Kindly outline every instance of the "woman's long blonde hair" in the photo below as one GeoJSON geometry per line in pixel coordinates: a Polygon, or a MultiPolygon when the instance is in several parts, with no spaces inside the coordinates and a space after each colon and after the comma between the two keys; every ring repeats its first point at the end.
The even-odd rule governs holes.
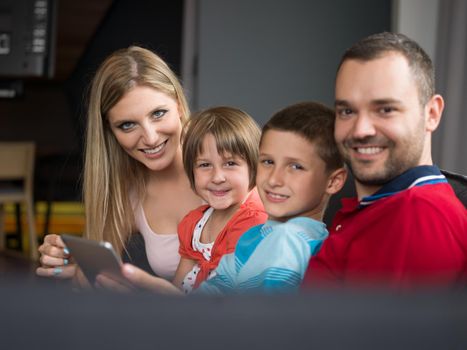
{"type": "Polygon", "coordinates": [[[136,194],[141,200],[145,192],[145,180],[149,171],[145,166],[128,155],[117,142],[108,124],[107,115],[110,109],[130,90],[136,86],[148,86],[165,93],[177,101],[183,124],[187,120],[189,113],[188,105],[180,83],[175,74],[161,58],[149,50],[135,46],[117,51],[110,55],[101,65],[97,71],[91,84],[87,120],[83,188],[83,194],[86,217],[85,236],[90,239],[110,241],[118,252],[122,251],[129,237],[135,230],[134,209],[130,200],[130,192],[136,194]]]}

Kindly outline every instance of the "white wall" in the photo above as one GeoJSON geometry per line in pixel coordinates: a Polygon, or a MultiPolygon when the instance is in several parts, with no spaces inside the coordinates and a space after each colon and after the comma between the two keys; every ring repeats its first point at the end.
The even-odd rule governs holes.
{"type": "Polygon", "coordinates": [[[435,63],[436,41],[438,18],[438,14],[439,0],[393,0],[392,29],[393,31],[402,33],[408,36],[417,42],[427,53],[435,63]]]}
{"type": "Polygon", "coordinates": [[[372,33],[390,29],[390,0],[332,0],[322,1],[296,0],[196,0],[187,0],[186,37],[195,36],[184,48],[184,81],[194,110],[215,105],[229,105],[241,108],[250,114],[262,125],[275,111],[290,104],[306,100],[317,100],[329,105],[334,104],[334,75],[341,55],[345,49],[358,39],[372,33]],[[196,17],[194,22],[189,15],[196,17]]]}

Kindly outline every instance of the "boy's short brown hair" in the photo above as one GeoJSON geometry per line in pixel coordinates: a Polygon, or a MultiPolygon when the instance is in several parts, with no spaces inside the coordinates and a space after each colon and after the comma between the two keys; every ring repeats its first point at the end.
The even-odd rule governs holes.
{"type": "Polygon", "coordinates": [[[319,157],[325,162],[327,171],[332,171],[344,166],[344,164],[334,139],[334,124],[335,114],[334,110],[322,104],[314,102],[301,102],[287,107],[274,114],[270,120],[265,124],[262,130],[262,136],[269,130],[288,131],[293,132],[303,137],[311,143],[315,145],[319,157]]]}
{"type": "Polygon", "coordinates": [[[207,109],[192,116],[185,128],[183,135],[183,163],[185,171],[188,177],[192,188],[195,189],[195,183],[193,170],[195,161],[197,157],[202,151],[202,144],[204,139],[207,134],[212,134],[216,142],[218,154],[223,154],[227,152],[239,156],[245,160],[249,169],[249,188],[252,189],[255,185],[255,181],[259,152],[260,129],[252,117],[242,110],[231,107],[221,106],[207,109]]]}

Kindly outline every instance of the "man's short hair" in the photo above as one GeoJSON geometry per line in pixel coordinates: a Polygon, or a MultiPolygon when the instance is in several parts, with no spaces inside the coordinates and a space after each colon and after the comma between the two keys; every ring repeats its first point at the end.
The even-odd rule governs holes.
{"type": "Polygon", "coordinates": [[[402,54],[407,60],[418,86],[420,101],[423,107],[435,93],[435,83],[433,63],[427,53],[413,40],[403,34],[388,32],[382,32],[365,37],[346,50],[340,61],[338,70],[346,60],[354,59],[355,60],[367,61],[379,58],[385,54],[391,52],[396,52],[402,54]]]}

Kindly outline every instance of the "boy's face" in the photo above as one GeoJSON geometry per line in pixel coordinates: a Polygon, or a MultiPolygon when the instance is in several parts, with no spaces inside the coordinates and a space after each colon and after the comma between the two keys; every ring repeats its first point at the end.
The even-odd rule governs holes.
{"type": "Polygon", "coordinates": [[[293,217],[300,216],[305,216],[321,220],[326,200],[326,188],[328,184],[328,178],[325,163],[316,153],[315,145],[296,133],[287,131],[268,130],[263,136],[260,148],[260,154],[256,180],[258,191],[266,211],[271,219],[284,222],[293,217]]]}

